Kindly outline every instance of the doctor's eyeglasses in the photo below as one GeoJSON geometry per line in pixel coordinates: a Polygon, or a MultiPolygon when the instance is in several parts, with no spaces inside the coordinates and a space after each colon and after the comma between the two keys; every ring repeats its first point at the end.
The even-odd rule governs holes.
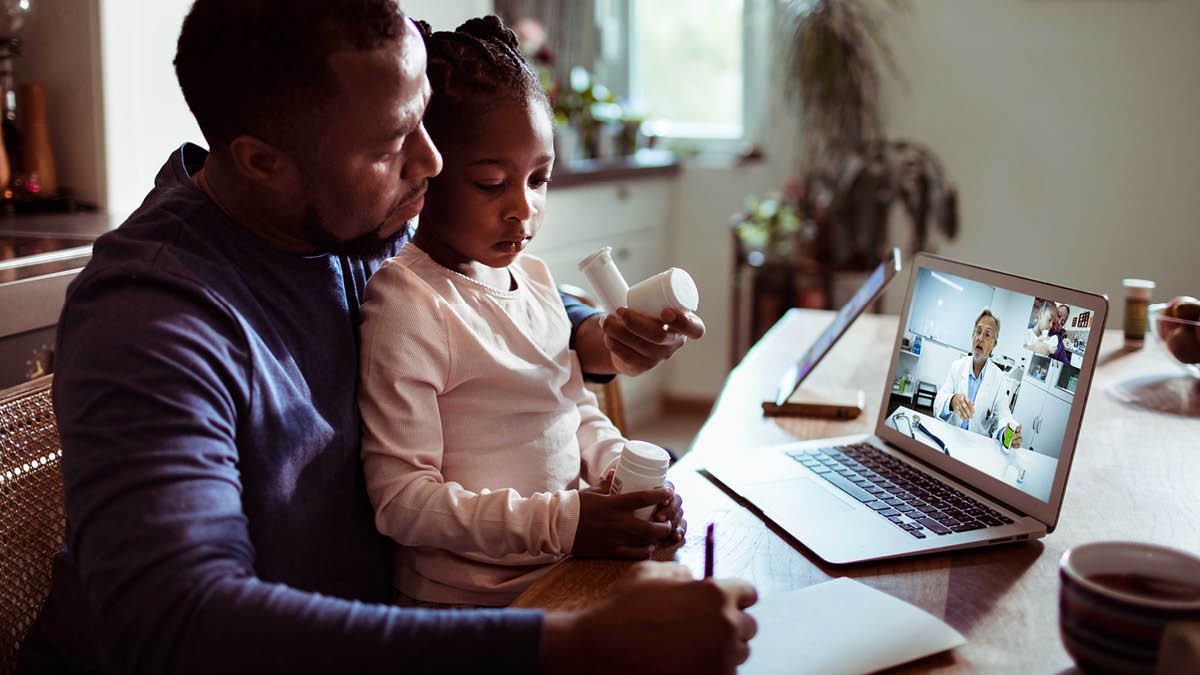
{"type": "Polygon", "coordinates": [[[976,326],[973,333],[973,337],[983,337],[988,340],[995,341],[995,334],[991,329],[980,326],[976,326]]]}

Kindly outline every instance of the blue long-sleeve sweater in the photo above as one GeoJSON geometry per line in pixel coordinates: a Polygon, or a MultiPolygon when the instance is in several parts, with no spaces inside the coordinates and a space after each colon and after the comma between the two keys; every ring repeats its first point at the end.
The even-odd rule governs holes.
{"type": "MultiPolygon", "coordinates": [[[[195,187],[189,177],[204,161],[204,150],[185,144],[166,163],[144,203],[121,227],[97,240],[91,262],[69,289],[59,328],[54,393],[70,526],[67,545],[56,560],[52,595],[23,653],[27,670],[45,668],[156,673],[454,672],[475,666],[492,671],[536,671],[542,614],[525,611],[433,611],[392,608],[390,559],[386,542],[374,529],[359,458],[359,416],[355,405],[358,307],[366,280],[384,258],[286,254],[271,248],[232,221],[195,187]]],[[[590,313],[582,306],[568,305],[575,326],[590,313]]],[[[391,244],[393,253],[408,239],[406,231],[391,244]]]]}

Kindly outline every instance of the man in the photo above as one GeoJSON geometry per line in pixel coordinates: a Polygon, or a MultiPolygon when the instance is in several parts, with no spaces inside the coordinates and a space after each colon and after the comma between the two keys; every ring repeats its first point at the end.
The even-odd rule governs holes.
{"type": "MultiPolygon", "coordinates": [[[[407,222],[419,212],[427,179],[440,170],[441,159],[420,123],[429,95],[422,40],[393,0],[198,0],[184,22],[175,62],[182,90],[213,152],[186,144],[165,164],[144,204],[118,229],[96,242],[92,261],[69,290],[60,325],[55,391],[70,528],[67,547],[56,559],[52,594],[21,655],[24,672],[457,672],[472,670],[569,672],[581,669],[730,671],[746,658],[755,623],[743,610],[755,600],[753,588],[739,581],[694,581],[678,566],[643,566],[600,605],[579,612],[403,610],[386,604],[393,596],[386,540],[375,532],[359,461],[359,418],[355,404],[358,306],[367,277],[408,238],[407,222]]],[[[592,370],[638,372],[669,356],[686,337],[703,334],[698,318],[673,316],[671,337],[658,321],[630,313],[599,322],[573,308],[577,347],[592,370]]],[[[621,502],[631,510],[672,498],[662,489],[621,502]]]]}
{"type": "Polygon", "coordinates": [[[1014,428],[1011,447],[1018,448],[1022,442],[1021,427],[1013,417],[1003,387],[1004,374],[990,360],[990,356],[997,343],[1001,322],[985,307],[977,318],[971,337],[972,353],[951,363],[946,379],[936,394],[933,409],[935,414],[950,424],[986,436],[999,438],[1010,421],[1014,428]]]}
{"type": "Polygon", "coordinates": [[[1037,354],[1053,356],[1060,346],[1060,340],[1055,330],[1055,326],[1058,320],[1058,312],[1054,303],[1048,300],[1041,302],[1037,310],[1035,324],[1026,331],[1024,347],[1037,354]]]}
{"type": "Polygon", "coordinates": [[[1070,308],[1066,303],[1055,307],[1055,319],[1048,333],[1055,338],[1056,348],[1050,355],[1057,360],[1065,364],[1070,364],[1070,353],[1066,348],[1066,327],[1069,320],[1070,308]]]}

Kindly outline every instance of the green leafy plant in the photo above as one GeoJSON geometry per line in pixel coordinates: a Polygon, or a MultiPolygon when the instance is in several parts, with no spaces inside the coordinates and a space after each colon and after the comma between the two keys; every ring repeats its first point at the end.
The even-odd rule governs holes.
{"type": "Polygon", "coordinates": [[[789,0],[785,6],[789,19],[782,24],[790,30],[785,79],[787,90],[799,113],[799,176],[810,199],[828,204],[828,210],[817,214],[828,250],[823,252],[837,267],[871,267],[889,247],[897,243],[906,252],[929,249],[935,232],[951,239],[957,234],[957,192],[946,178],[940,161],[930,148],[908,140],[891,140],[886,136],[879,92],[882,75],[903,78],[880,27],[887,10],[907,10],[907,0],[789,0]],[[911,224],[905,241],[886,241],[892,204],[899,201],[911,224]]]}
{"type": "MultiPolygon", "coordinates": [[[[896,77],[900,75],[889,46],[880,34],[879,2],[869,4],[859,0],[792,0],[786,4],[790,14],[791,38],[788,44],[786,81],[787,91],[800,110],[802,149],[802,161],[809,166],[840,167],[848,154],[858,151],[864,144],[883,138],[883,126],[879,99],[880,63],[885,63],[896,77]]],[[[888,0],[887,5],[898,7],[904,5],[900,0],[888,0]]]]}
{"type": "Polygon", "coordinates": [[[768,258],[780,258],[792,256],[797,253],[798,245],[812,240],[815,235],[812,223],[805,221],[804,214],[798,205],[776,193],[768,193],[761,196],[749,194],[744,201],[744,210],[734,216],[733,225],[740,244],[748,254],[757,253],[768,258]]]}

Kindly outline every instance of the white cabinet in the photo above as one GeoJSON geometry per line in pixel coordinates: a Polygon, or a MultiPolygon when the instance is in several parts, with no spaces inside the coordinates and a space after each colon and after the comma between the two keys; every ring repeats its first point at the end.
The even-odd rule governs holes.
{"type": "Polygon", "coordinates": [[[1040,414],[1046,395],[1044,390],[1035,386],[1025,377],[1022,382],[1013,411],[1013,415],[1017,422],[1022,425],[1022,445],[1028,448],[1032,447],[1032,440],[1036,434],[1035,421],[1040,414]]]}
{"type": "Polygon", "coordinates": [[[1064,441],[1068,418],[1070,413],[1072,402],[1061,399],[1052,392],[1047,394],[1037,425],[1037,433],[1038,451],[1056,458],[1059,456],[1064,441]]]}
{"type": "MultiPolygon", "coordinates": [[[[595,295],[577,265],[579,260],[603,246],[613,246],[615,262],[630,285],[661,271],[671,265],[666,259],[666,232],[674,180],[667,178],[654,178],[551,189],[548,199],[546,217],[541,230],[526,250],[547,263],[557,282],[574,284],[595,295]]],[[[620,382],[629,424],[636,425],[658,414],[666,382],[664,369],[659,368],[635,378],[621,377],[620,382]]]]}
{"type": "Polygon", "coordinates": [[[1027,377],[1023,381],[1013,413],[1017,421],[1022,424],[1022,445],[1041,454],[1057,458],[1061,451],[1072,401],[1061,398],[1058,393],[1048,390],[1045,384],[1027,377]]]}

